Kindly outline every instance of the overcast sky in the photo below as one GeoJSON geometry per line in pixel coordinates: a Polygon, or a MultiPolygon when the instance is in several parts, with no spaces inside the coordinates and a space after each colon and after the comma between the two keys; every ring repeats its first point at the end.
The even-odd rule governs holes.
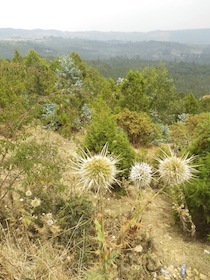
{"type": "Polygon", "coordinates": [[[66,31],[89,31],[93,30],[102,31],[137,31],[144,32],[156,30],[174,30],[179,29],[210,28],[210,0],[119,0],[61,0],[57,1],[53,0],[2,0],[0,7],[1,11],[0,18],[0,28],[7,27],[15,28],[34,29],[38,28],[47,29],[54,29],[66,31]]]}

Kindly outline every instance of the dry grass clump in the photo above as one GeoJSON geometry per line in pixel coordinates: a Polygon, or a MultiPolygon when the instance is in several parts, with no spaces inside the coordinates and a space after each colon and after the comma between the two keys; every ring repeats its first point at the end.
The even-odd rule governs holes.
{"type": "Polygon", "coordinates": [[[39,242],[36,244],[25,239],[17,239],[9,233],[4,233],[4,239],[1,243],[0,258],[0,278],[5,280],[14,279],[20,280],[25,279],[34,279],[32,280],[49,279],[53,280],[62,279],[75,279],[70,268],[71,256],[68,255],[68,251],[64,248],[56,248],[51,239],[47,242],[41,243],[39,242]]]}
{"type": "MultiPolygon", "coordinates": [[[[30,139],[15,141],[11,145],[10,140],[4,139],[6,148],[2,147],[2,155],[0,158],[0,206],[0,279],[8,280],[15,279],[23,280],[24,279],[76,279],[84,267],[94,258],[92,253],[94,244],[93,237],[92,222],[93,208],[90,200],[82,195],[74,192],[75,185],[73,180],[64,182],[62,174],[67,171],[69,158],[69,153],[66,152],[66,158],[58,153],[58,147],[57,138],[48,140],[44,131],[45,137],[41,137],[30,135],[30,139]]],[[[66,147],[62,155],[70,148],[65,141],[66,147]]],[[[51,134],[52,139],[55,135],[51,134]]]]}

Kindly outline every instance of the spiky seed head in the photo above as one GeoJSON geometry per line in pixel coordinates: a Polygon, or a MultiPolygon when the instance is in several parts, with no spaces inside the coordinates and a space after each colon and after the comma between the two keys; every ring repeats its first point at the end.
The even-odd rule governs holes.
{"type": "Polygon", "coordinates": [[[100,153],[92,156],[92,155],[83,151],[82,156],[77,156],[76,160],[73,167],[76,173],[80,178],[80,183],[85,191],[91,189],[97,192],[110,190],[114,182],[117,182],[116,176],[118,173],[116,166],[118,159],[111,154],[108,153],[107,145],[105,145],[100,153]]]}
{"type": "Polygon", "coordinates": [[[141,163],[136,163],[131,167],[130,174],[130,178],[133,183],[139,188],[141,188],[149,186],[151,182],[152,178],[152,169],[149,164],[143,162],[141,163]]]}
{"type": "Polygon", "coordinates": [[[160,175],[165,184],[169,186],[174,185],[180,185],[194,177],[196,170],[192,164],[192,162],[194,158],[194,156],[188,158],[188,155],[187,155],[183,157],[178,157],[171,152],[171,155],[164,154],[164,156],[162,159],[158,159],[159,163],[158,171],[160,175]]]}

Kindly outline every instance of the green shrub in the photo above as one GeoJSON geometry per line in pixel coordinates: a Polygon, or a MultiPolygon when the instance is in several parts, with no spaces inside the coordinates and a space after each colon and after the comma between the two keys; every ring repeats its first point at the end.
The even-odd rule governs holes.
{"type": "Polygon", "coordinates": [[[198,158],[199,170],[198,178],[194,180],[191,184],[187,184],[184,189],[187,203],[194,222],[197,230],[198,236],[206,237],[210,230],[210,152],[204,156],[198,158]]]}
{"type": "Polygon", "coordinates": [[[25,184],[41,186],[59,182],[61,175],[62,162],[58,155],[57,148],[49,144],[45,143],[40,144],[36,143],[33,138],[33,140],[26,142],[21,143],[17,145],[13,155],[8,161],[7,165],[11,165],[16,168],[23,171],[25,175],[25,184]]]}
{"type": "Polygon", "coordinates": [[[130,167],[132,166],[135,158],[135,154],[134,151],[130,145],[130,144],[126,136],[123,131],[119,130],[118,130],[112,142],[110,142],[109,149],[112,152],[117,156],[119,156],[120,161],[119,162],[118,167],[121,172],[119,175],[127,177],[128,176],[130,167]]]}
{"type": "Polygon", "coordinates": [[[209,113],[209,117],[201,121],[203,122],[198,123],[197,127],[196,128],[196,136],[193,140],[190,148],[191,152],[198,155],[205,155],[206,153],[210,153],[210,115],[209,113]]]}
{"type": "Polygon", "coordinates": [[[190,133],[186,125],[187,124],[182,122],[178,122],[169,126],[170,134],[170,139],[173,143],[174,149],[178,151],[178,150],[182,150],[188,148],[188,147],[191,137],[190,133]]]}
{"type": "Polygon", "coordinates": [[[181,150],[190,148],[190,149],[193,154],[199,154],[203,152],[207,147],[209,147],[208,143],[208,139],[210,134],[210,114],[208,113],[201,113],[203,114],[191,115],[187,115],[187,117],[184,121],[180,121],[171,125],[170,124],[169,130],[170,128],[170,137],[172,142],[173,142],[177,149],[181,149],[181,150]]]}
{"type": "Polygon", "coordinates": [[[210,112],[210,95],[206,95],[208,96],[203,96],[199,101],[199,105],[202,111],[205,112],[210,112]]]}
{"type": "Polygon", "coordinates": [[[190,149],[191,153],[196,154],[199,173],[197,175],[197,179],[190,184],[186,185],[185,190],[186,200],[188,204],[193,220],[197,228],[197,233],[203,237],[209,233],[210,229],[210,120],[209,115],[205,115],[205,118],[202,118],[200,122],[196,125],[196,136],[192,142],[190,149]]]}
{"type": "Polygon", "coordinates": [[[125,109],[123,112],[118,115],[117,119],[118,123],[124,130],[126,132],[131,143],[137,147],[141,145],[147,145],[156,139],[160,133],[158,129],[157,125],[153,124],[150,118],[147,114],[143,112],[139,113],[125,109]]]}
{"type": "Polygon", "coordinates": [[[30,226],[29,232],[35,232],[36,226],[40,226],[42,223],[41,218],[43,213],[53,212],[56,199],[63,187],[60,183],[61,175],[61,169],[63,168],[62,161],[57,153],[57,149],[48,143],[39,144],[34,140],[22,141],[19,138],[19,142],[14,142],[11,146],[9,141],[4,140],[0,141],[0,150],[3,156],[1,162],[2,177],[0,193],[1,201],[1,205],[7,205],[6,209],[3,206],[0,210],[1,222],[8,220],[11,227],[17,227],[20,223],[24,224],[26,228],[30,226]],[[34,206],[32,205],[37,202],[38,206],[34,206]],[[35,215],[40,218],[35,219],[35,215]]]}
{"type": "Polygon", "coordinates": [[[130,144],[126,134],[117,126],[116,119],[114,115],[112,115],[111,111],[104,101],[100,100],[95,105],[94,111],[92,117],[92,121],[88,128],[87,127],[87,132],[86,137],[84,143],[84,147],[95,153],[99,153],[102,149],[105,144],[108,143],[108,150],[116,156],[120,156],[120,160],[117,168],[124,171],[120,174],[123,176],[127,176],[129,172],[129,169],[132,165],[135,157],[135,153],[130,144]]]}

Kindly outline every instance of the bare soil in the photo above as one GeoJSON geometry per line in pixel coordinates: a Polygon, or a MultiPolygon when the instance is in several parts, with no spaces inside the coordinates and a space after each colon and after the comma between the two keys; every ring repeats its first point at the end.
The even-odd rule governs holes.
{"type": "MultiPolygon", "coordinates": [[[[182,264],[186,264],[186,266],[197,270],[206,275],[208,275],[210,271],[210,257],[205,250],[210,251],[210,244],[194,239],[189,236],[184,232],[180,228],[176,223],[173,215],[172,204],[169,198],[166,194],[161,194],[149,205],[144,213],[142,222],[149,231],[152,239],[155,245],[155,250],[157,255],[163,264],[163,265],[167,267],[171,265],[177,267],[181,267],[182,264]]],[[[146,199],[152,195],[149,193],[153,191],[148,191],[144,194],[146,199]]]]}

